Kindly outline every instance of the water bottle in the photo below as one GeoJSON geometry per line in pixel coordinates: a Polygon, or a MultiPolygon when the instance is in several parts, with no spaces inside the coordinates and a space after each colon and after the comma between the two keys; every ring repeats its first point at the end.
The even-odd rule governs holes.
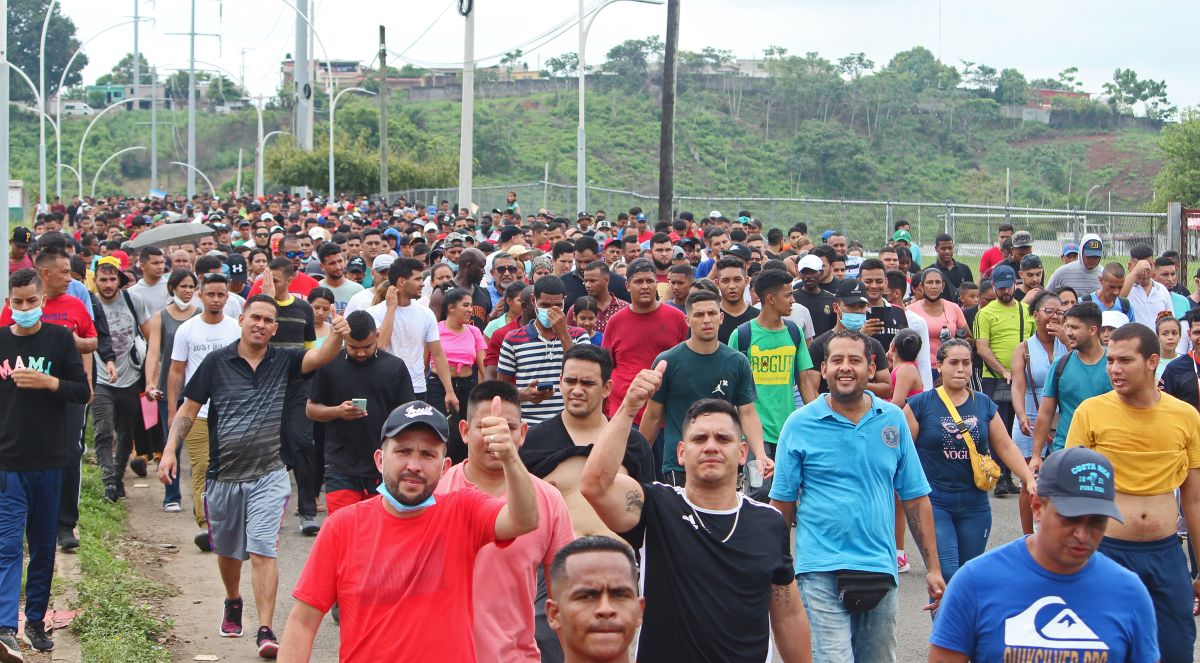
{"type": "Polygon", "coordinates": [[[950,340],[951,336],[947,325],[943,325],[941,329],[940,336],[940,342],[944,343],[950,340]]]}
{"type": "Polygon", "coordinates": [[[760,462],[757,459],[747,462],[747,467],[749,479],[749,484],[752,489],[757,489],[762,487],[764,478],[760,468],[760,462]]]}

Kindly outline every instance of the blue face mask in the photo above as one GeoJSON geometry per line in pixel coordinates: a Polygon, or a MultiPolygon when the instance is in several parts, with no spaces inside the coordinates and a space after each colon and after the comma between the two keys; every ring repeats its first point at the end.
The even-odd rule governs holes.
{"type": "Polygon", "coordinates": [[[42,307],[39,306],[33,309],[22,311],[12,311],[12,317],[15,324],[24,329],[29,329],[35,326],[41,320],[42,314],[42,307]]]}
{"type": "Polygon", "coordinates": [[[550,310],[546,308],[537,307],[536,312],[536,316],[539,323],[543,327],[548,329],[551,327],[550,310]]]}
{"type": "Polygon", "coordinates": [[[380,483],[376,491],[385,499],[398,511],[404,513],[424,509],[435,504],[436,500],[432,494],[419,504],[415,505],[405,505],[400,502],[388,491],[383,483],[380,483]]]}
{"type": "Polygon", "coordinates": [[[451,262],[447,262],[452,271],[452,273],[457,274],[458,272],[459,266],[457,263],[451,262]]]}
{"type": "Polygon", "coordinates": [[[523,261],[523,266],[526,274],[531,276],[532,272],[532,265],[531,261],[523,261]]]}
{"type": "Polygon", "coordinates": [[[841,321],[842,325],[847,329],[851,331],[858,331],[865,325],[866,319],[866,313],[853,313],[847,312],[842,314],[841,321]]]}

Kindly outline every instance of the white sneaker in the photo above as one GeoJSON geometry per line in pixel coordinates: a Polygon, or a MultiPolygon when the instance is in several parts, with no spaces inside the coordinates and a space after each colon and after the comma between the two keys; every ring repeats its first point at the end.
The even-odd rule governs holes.
{"type": "Polygon", "coordinates": [[[181,505],[176,502],[170,502],[165,504],[164,504],[162,508],[164,512],[172,513],[176,513],[181,512],[181,505]]]}
{"type": "Polygon", "coordinates": [[[897,556],[898,573],[906,573],[911,569],[906,552],[900,551],[897,556]]]}

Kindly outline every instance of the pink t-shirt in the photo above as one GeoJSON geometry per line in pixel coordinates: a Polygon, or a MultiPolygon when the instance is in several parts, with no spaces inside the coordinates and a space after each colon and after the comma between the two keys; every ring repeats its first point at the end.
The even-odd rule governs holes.
{"type": "Polygon", "coordinates": [[[438,323],[438,330],[443,351],[451,368],[474,365],[478,351],[486,350],[487,344],[481,331],[475,326],[471,324],[464,325],[462,331],[455,333],[448,328],[447,323],[443,320],[438,323]]]}
{"type": "MultiPolygon", "coordinates": [[[[473,631],[477,661],[492,661],[540,663],[541,657],[535,638],[534,606],[536,595],[536,571],[540,565],[547,576],[554,557],[559,550],[575,538],[573,527],[565,502],[557,489],[540,479],[531,476],[537,497],[539,512],[539,525],[535,531],[520,536],[502,548],[490,543],[479,551],[474,568],[474,598],[473,631]]],[[[466,477],[466,461],[450,468],[441,478],[434,495],[475,486],[466,477]]]]}
{"type": "Polygon", "coordinates": [[[960,328],[970,330],[961,308],[956,304],[943,299],[943,316],[933,316],[925,312],[922,302],[918,301],[909,305],[906,309],[919,315],[927,324],[929,332],[929,347],[931,368],[937,368],[938,364],[936,357],[941,341],[941,332],[944,326],[948,331],[952,339],[960,328]]]}

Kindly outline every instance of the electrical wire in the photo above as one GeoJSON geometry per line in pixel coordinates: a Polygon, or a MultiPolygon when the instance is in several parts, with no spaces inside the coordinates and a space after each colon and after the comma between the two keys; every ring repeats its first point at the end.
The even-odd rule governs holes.
{"type": "MultiPolygon", "coordinates": [[[[398,55],[403,56],[417,44],[441,20],[449,9],[455,4],[455,0],[451,0],[432,22],[403,50],[398,55]]],[[[461,6],[462,0],[458,0],[461,6]]],[[[376,52],[376,59],[378,56],[378,52],[376,52]]]]}

